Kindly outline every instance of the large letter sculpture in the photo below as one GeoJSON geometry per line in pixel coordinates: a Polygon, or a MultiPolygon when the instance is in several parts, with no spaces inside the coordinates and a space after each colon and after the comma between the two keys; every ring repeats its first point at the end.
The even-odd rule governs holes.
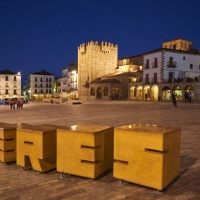
{"type": "Polygon", "coordinates": [[[1,161],[6,163],[16,161],[16,129],[17,125],[5,123],[0,123],[0,161],[1,161]]]}
{"type": "Polygon", "coordinates": [[[106,126],[88,125],[81,124],[83,125],[77,125],[64,129],[57,129],[57,171],[64,173],[86,177],[94,179],[95,178],[107,170],[113,167],[113,136],[114,128],[106,126]]]}
{"type": "Polygon", "coordinates": [[[131,124],[124,126],[115,128],[114,141],[114,158],[115,160],[113,173],[114,177],[123,180],[160,190],[169,184],[175,177],[179,175],[180,167],[180,141],[181,129],[177,128],[163,127],[154,125],[142,124],[131,124]]]}
{"type": "Polygon", "coordinates": [[[23,167],[28,167],[32,166],[33,169],[41,172],[45,172],[50,170],[54,168],[56,168],[56,132],[57,126],[45,125],[39,125],[33,126],[29,125],[25,125],[17,129],[17,165],[19,165],[23,167]]]}

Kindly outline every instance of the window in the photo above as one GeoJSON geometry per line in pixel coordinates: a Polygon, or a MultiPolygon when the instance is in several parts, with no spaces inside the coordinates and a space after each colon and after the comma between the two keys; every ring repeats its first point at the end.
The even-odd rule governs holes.
{"type": "Polygon", "coordinates": [[[48,87],[48,84],[46,82],[46,87],[48,87]]]}
{"type": "Polygon", "coordinates": [[[42,83],[41,85],[40,83],[40,87],[43,87],[42,83]]]}
{"type": "Polygon", "coordinates": [[[200,64],[199,66],[199,71],[200,69],[200,64]]]}
{"type": "Polygon", "coordinates": [[[49,82],[51,82],[51,78],[49,78],[49,82]]]}
{"type": "Polygon", "coordinates": [[[185,60],[185,56],[184,55],[183,60],[185,60]]]}
{"type": "Polygon", "coordinates": [[[95,90],[93,86],[90,91],[90,96],[95,96],[95,90]]]}
{"type": "Polygon", "coordinates": [[[154,73],[154,83],[157,83],[157,73],[154,73]]]}
{"type": "Polygon", "coordinates": [[[43,82],[42,76],[40,79],[40,82],[43,82]]]}
{"type": "Polygon", "coordinates": [[[15,89],[14,92],[15,96],[17,93],[15,89]]]}
{"type": "Polygon", "coordinates": [[[149,59],[147,59],[146,62],[146,69],[150,68],[149,67],[149,59]]]}
{"type": "Polygon", "coordinates": [[[37,83],[35,83],[35,87],[37,87],[37,83]]]}
{"type": "Polygon", "coordinates": [[[49,93],[51,93],[51,89],[49,89],[49,93]]]}
{"type": "Polygon", "coordinates": [[[41,89],[41,95],[43,93],[43,89],[41,89]]]}
{"type": "Polygon", "coordinates": [[[14,76],[14,81],[16,81],[16,76],[14,76]]]}
{"type": "Polygon", "coordinates": [[[157,64],[157,58],[154,58],[154,62],[153,66],[154,68],[158,67],[157,64]]]}
{"type": "Polygon", "coordinates": [[[48,82],[48,78],[46,78],[46,82],[48,82]]]}
{"type": "Polygon", "coordinates": [[[51,84],[49,84],[50,89],[51,88],[51,84]]]}
{"type": "Polygon", "coordinates": [[[9,94],[7,89],[6,91],[5,89],[5,93],[6,95],[9,94]]]}
{"type": "Polygon", "coordinates": [[[190,69],[193,69],[193,64],[190,64],[190,69]]]}
{"type": "Polygon", "coordinates": [[[37,77],[35,77],[35,82],[37,82],[37,77]]]}
{"type": "Polygon", "coordinates": [[[146,74],[146,83],[149,83],[149,74],[146,74]]]}
{"type": "Polygon", "coordinates": [[[46,93],[48,93],[48,89],[46,89],[46,93]]]}
{"type": "Polygon", "coordinates": [[[108,96],[108,88],[106,86],[104,89],[104,96],[108,96]]]}
{"type": "Polygon", "coordinates": [[[5,80],[8,81],[8,76],[5,76],[5,80]]]}
{"type": "Polygon", "coordinates": [[[35,89],[35,94],[37,94],[37,89],[35,89]]]}

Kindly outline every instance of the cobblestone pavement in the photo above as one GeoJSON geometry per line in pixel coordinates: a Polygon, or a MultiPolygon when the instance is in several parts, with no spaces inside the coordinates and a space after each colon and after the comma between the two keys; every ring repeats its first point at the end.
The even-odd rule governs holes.
{"type": "Polygon", "coordinates": [[[91,200],[95,199],[104,200],[110,199],[111,200],[127,199],[140,200],[173,200],[200,200],[200,104],[178,102],[178,109],[172,109],[171,102],[118,101],[102,102],[101,101],[89,102],[84,101],[82,104],[73,105],[71,101],[61,105],[55,104],[51,105],[47,103],[36,103],[32,102],[24,105],[24,109],[18,110],[12,110],[7,106],[0,106],[0,121],[10,123],[49,124],[69,126],[82,123],[104,125],[117,127],[123,125],[135,123],[146,123],[151,124],[176,126],[181,127],[181,167],[180,176],[165,189],[162,194],[158,194],[155,190],[130,183],[124,183],[121,185],[119,180],[114,178],[111,170],[107,172],[95,180],[73,176],[68,176],[62,180],[60,173],[55,170],[45,173],[40,173],[31,169],[27,170],[22,170],[22,168],[14,163],[8,164],[0,163],[0,200],[16,200],[21,199],[25,200],[34,199],[40,200],[47,199],[61,199],[74,200],[78,199],[87,200],[91,200]]]}

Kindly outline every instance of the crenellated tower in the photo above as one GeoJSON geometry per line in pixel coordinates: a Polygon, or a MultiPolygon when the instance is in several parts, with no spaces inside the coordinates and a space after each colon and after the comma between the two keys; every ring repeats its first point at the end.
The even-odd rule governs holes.
{"type": "Polygon", "coordinates": [[[113,44],[109,42],[102,42],[100,43],[91,41],[91,42],[81,44],[78,48],[78,81],[79,87],[78,89],[79,99],[83,100],[87,100],[89,96],[89,88],[91,80],[95,79],[114,72],[116,67],[117,67],[118,51],[118,46],[113,44]]]}

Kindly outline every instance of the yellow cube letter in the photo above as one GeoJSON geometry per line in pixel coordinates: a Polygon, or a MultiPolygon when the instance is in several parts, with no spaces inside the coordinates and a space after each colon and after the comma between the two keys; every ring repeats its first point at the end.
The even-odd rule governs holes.
{"type": "Polygon", "coordinates": [[[5,163],[12,162],[16,161],[16,129],[17,125],[13,124],[4,123],[0,123],[0,161],[4,162],[5,163]]]}
{"type": "Polygon", "coordinates": [[[123,180],[160,190],[169,184],[175,177],[179,175],[180,167],[180,141],[181,129],[179,128],[165,127],[153,125],[145,124],[131,124],[115,128],[114,141],[114,168],[113,173],[114,177],[123,180]]]}
{"type": "Polygon", "coordinates": [[[92,125],[88,125],[80,124],[82,125],[77,125],[64,129],[57,129],[57,171],[64,173],[86,177],[94,179],[95,178],[107,170],[113,167],[113,135],[114,129],[113,127],[92,125]]]}
{"type": "Polygon", "coordinates": [[[27,167],[32,166],[33,169],[41,172],[45,172],[50,170],[54,168],[56,168],[56,131],[57,127],[55,126],[56,127],[49,125],[38,125],[34,126],[30,125],[23,125],[19,128],[17,128],[17,165],[24,167],[27,167]]]}

